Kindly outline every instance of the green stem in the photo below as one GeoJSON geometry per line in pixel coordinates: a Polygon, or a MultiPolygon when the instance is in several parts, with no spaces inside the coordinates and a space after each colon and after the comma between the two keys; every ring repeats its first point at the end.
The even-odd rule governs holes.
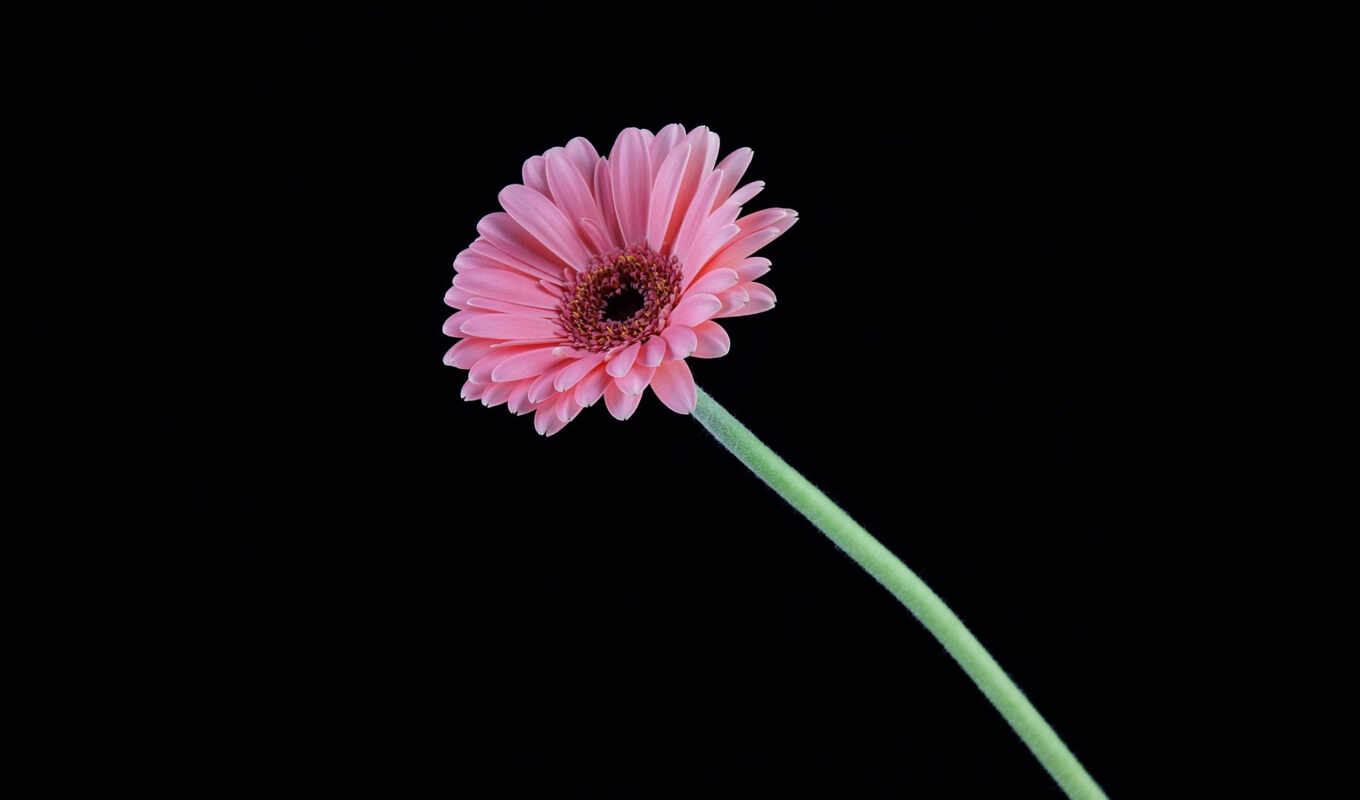
{"type": "Polygon", "coordinates": [[[812,484],[765,445],[700,388],[693,416],[726,448],[900,600],[953,657],[1011,726],[1068,796],[1074,800],[1107,799],[1104,793],[1021,691],[960,620],[916,574],[812,484]]]}

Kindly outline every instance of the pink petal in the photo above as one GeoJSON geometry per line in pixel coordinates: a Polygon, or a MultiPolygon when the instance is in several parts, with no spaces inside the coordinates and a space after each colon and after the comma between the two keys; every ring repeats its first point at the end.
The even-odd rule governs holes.
{"type": "Polygon", "coordinates": [[[604,230],[615,247],[622,247],[622,240],[619,231],[617,215],[615,209],[614,193],[612,184],[611,171],[607,160],[602,158],[597,162],[593,183],[595,195],[604,216],[604,230]]]}
{"type": "Polygon", "coordinates": [[[598,353],[591,353],[583,357],[578,358],[559,373],[554,381],[554,388],[559,391],[566,391],[574,386],[583,379],[586,375],[603,361],[605,355],[598,353]]]}
{"type": "Polygon", "coordinates": [[[486,313],[463,323],[459,329],[466,335],[500,339],[524,339],[561,337],[561,332],[557,322],[540,318],[498,313],[486,313]]]}
{"type": "Polygon", "coordinates": [[[660,336],[653,336],[645,342],[639,355],[637,363],[650,367],[654,367],[658,365],[664,360],[667,349],[667,342],[660,336]]]}
{"type": "Polygon", "coordinates": [[[708,220],[710,215],[707,206],[711,203],[723,176],[718,171],[710,174],[696,192],[694,199],[685,211],[681,224],[671,242],[671,252],[678,255],[687,252],[695,238],[708,220]]]}
{"type": "Polygon", "coordinates": [[[739,189],[722,205],[726,207],[730,206],[737,207],[743,206],[761,192],[765,186],[765,181],[755,181],[739,189]]]}
{"type": "Polygon", "coordinates": [[[487,391],[483,393],[482,400],[483,405],[489,408],[495,407],[506,401],[516,385],[509,383],[493,383],[487,391]]]}
{"type": "Polygon", "coordinates": [[[709,208],[714,209],[729,197],[748,167],[753,157],[753,150],[748,147],[742,147],[732,152],[717,165],[717,169],[723,172],[723,178],[719,185],[715,200],[709,208]]]}
{"type": "Polygon", "coordinates": [[[612,378],[606,373],[602,367],[598,366],[576,385],[574,395],[576,402],[583,406],[589,406],[598,401],[605,391],[607,386],[612,385],[612,378]]]}
{"type": "Polygon", "coordinates": [[[753,257],[742,260],[735,268],[741,282],[749,282],[765,274],[770,270],[771,262],[768,258],[760,257],[753,257]]]}
{"type": "Polygon", "coordinates": [[[618,222],[625,247],[643,243],[646,237],[650,203],[652,173],[645,138],[637,128],[629,128],[620,133],[609,158],[610,174],[618,222]]]}
{"type": "Polygon", "coordinates": [[[562,360],[555,352],[556,348],[549,346],[519,353],[505,360],[492,371],[491,379],[497,382],[507,382],[540,375],[551,366],[562,360]]]}
{"type": "MultiPolygon", "coordinates": [[[[682,125],[675,122],[664,127],[660,130],[650,146],[650,154],[654,172],[658,172],[660,166],[676,146],[681,143],[685,136],[685,131],[682,125]]],[[[654,182],[657,176],[653,174],[654,182]]]]}
{"type": "Polygon", "coordinates": [[[696,280],[694,284],[688,289],[688,293],[702,293],[716,295],[738,283],[740,279],[735,269],[712,269],[696,280]]]}
{"type": "Polygon", "coordinates": [[[619,389],[615,382],[611,381],[604,390],[604,397],[610,414],[620,420],[626,420],[634,413],[641,399],[642,394],[630,395],[619,389]]]}
{"type": "Polygon", "coordinates": [[[744,233],[769,227],[790,214],[783,209],[777,208],[767,208],[747,215],[736,220],[736,224],[741,228],[744,233]]]}
{"type": "Polygon", "coordinates": [[[662,403],[675,412],[685,414],[692,412],[697,402],[697,393],[692,374],[684,360],[672,360],[663,362],[656,370],[650,385],[662,403]]]}
{"type": "Polygon", "coordinates": [[[744,289],[749,297],[748,301],[732,311],[725,311],[718,316],[727,317],[745,316],[769,310],[775,306],[776,300],[774,293],[767,287],[758,283],[749,283],[738,286],[733,289],[744,289]]]}
{"type": "MultiPolygon", "coordinates": [[[[666,241],[674,241],[685,218],[681,215],[688,212],[705,180],[711,175],[716,158],[718,145],[718,137],[710,133],[706,126],[699,126],[690,132],[686,139],[690,147],[690,155],[676,198],[676,207],[683,213],[675,215],[671,227],[667,232],[666,241]]],[[[702,213],[706,214],[710,207],[700,203],[702,213]]]]}
{"type": "Polygon", "coordinates": [[[744,234],[734,239],[711,259],[709,266],[713,269],[728,268],[735,266],[760,248],[768,244],[782,234],[776,227],[767,227],[763,229],[744,234]]]}
{"type": "Polygon", "coordinates": [[[520,353],[539,348],[535,345],[528,345],[494,349],[489,353],[477,360],[469,369],[469,379],[479,383],[492,383],[492,371],[506,360],[520,353]]]}
{"type": "Polygon", "coordinates": [[[482,297],[471,297],[466,304],[468,308],[474,309],[550,319],[557,319],[557,313],[546,309],[531,307],[505,301],[482,297]]]}
{"type": "Polygon", "coordinates": [[[606,372],[616,378],[624,375],[631,369],[641,347],[640,343],[633,343],[620,351],[609,360],[606,366],[606,372]]]}
{"type": "Polygon", "coordinates": [[[445,322],[442,329],[445,336],[458,337],[469,335],[462,332],[462,326],[468,322],[481,317],[489,316],[494,313],[476,309],[463,309],[450,316],[445,322]]]}
{"type": "Polygon", "coordinates": [[[623,392],[634,395],[639,394],[645,389],[651,379],[655,369],[654,367],[646,367],[635,363],[626,375],[615,379],[615,383],[623,392]]]}
{"type": "Polygon", "coordinates": [[[578,270],[584,269],[590,257],[580,237],[564,213],[544,195],[525,186],[513,184],[501,190],[498,199],[508,214],[539,242],[568,265],[578,270]]]}
{"type": "Polygon", "coordinates": [[[527,401],[527,393],[534,380],[526,379],[514,383],[514,387],[507,399],[507,409],[517,415],[522,415],[532,409],[532,405],[527,401]]]}
{"type": "Polygon", "coordinates": [[[528,266],[545,277],[561,282],[564,276],[565,265],[552,255],[527,231],[505,212],[495,212],[482,218],[476,228],[488,243],[515,261],[510,266],[518,264],[528,266]]]}
{"type": "Polygon", "coordinates": [[[599,160],[599,156],[593,145],[583,137],[576,137],[567,143],[565,150],[566,154],[582,176],[583,180],[588,184],[592,183],[595,165],[599,160]]]}
{"type": "Polygon", "coordinates": [[[468,369],[480,359],[492,352],[492,346],[496,340],[473,338],[466,338],[454,345],[446,354],[444,364],[463,369],[468,369]]]}
{"type": "Polygon", "coordinates": [[[707,264],[714,255],[740,234],[740,228],[731,223],[702,234],[696,238],[687,255],[680,256],[683,265],[682,286],[688,284],[707,264]]]}
{"type": "Polygon", "coordinates": [[[467,307],[467,302],[471,296],[466,292],[456,287],[451,287],[446,293],[444,300],[445,304],[456,309],[462,309],[467,307]]]}
{"type": "Polygon", "coordinates": [[[605,254],[615,248],[608,234],[606,234],[602,223],[591,219],[583,218],[578,220],[587,243],[597,254],[605,254]]]}
{"type": "Polygon", "coordinates": [[[726,331],[716,322],[710,320],[692,328],[698,341],[692,355],[699,358],[716,358],[726,355],[730,350],[730,339],[726,331]]]}
{"type": "Polygon", "coordinates": [[[543,157],[537,155],[531,157],[524,162],[522,169],[523,184],[544,195],[548,195],[548,187],[545,170],[545,162],[543,157]]]}
{"type": "Polygon", "coordinates": [[[536,403],[556,393],[554,386],[557,377],[571,362],[565,361],[560,364],[549,368],[538,377],[531,386],[528,393],[528,398],[530,402],[536,403]]]}
{"type": "Polygon", "coordinates": [[[722,309],[717,316],[731,316],[733,312],[739,309],[747,303],[750,298],[748,292],[741,284],[726,291],[719,297],[723,305],[722,309]]]}
{"type": "Polygon", "coordinates": [[[502,269],[481,269],[457,274],[453,282],[454,286],[477,296],[502,300],[522,305],[545,309],[556,310],[560,304],[560,298],[546,292],[537,281],[522,275],[502,269]]]}
{"type": "Polygon", "coordinates": [[[686,326],[673,324],[661,334],[668,346],[667,360],[675,360],[687,358],[695,349],[698,343],[697,336],[693,330],[686,326]]]}
{"type": "Polygon", "coordinates": [[[602,220],[602,215],[590,189],[577,168],[563,150],[554,149],[549,151],[546,157],[547,178],[553,200],[569,220],[577,223],[579,233],[579,221],[584,219],[595,220],[602,220]]]}
{"type": "MultiPolygon", "coordinates": [[[[499,268],[511,270],[529,277],[537,282],[547,282],[559,287],[563,284],[564,268],[555,264],[556,259],[549,255],[535,255],[542,266],[534,266],[504,252],[486,238],[480,236],[471,246],[472,251],[494,262],[499,268]],[[550,267],[554,272],[548,273],[550,267]]],[[[508,215],[501,212],[510,225],[518,226],[508,215]]],[[[521,234],[527,239],[531,238],[526,232],[521,234]]]]}
{"type": "Polygon", "coordinates": [[[692,326],[710,318],[721,310],[723,304],[715,295],[701,293],[690,293],[685,296],[671,313],[669,320],[670,324],[676,324],[686,326],[692,326]]]}
{"type": "Polygon", "coordinates": [[[650,247],[657,252],[663,251],[664,238],[671,226],[671,220],[681,179],[690,155],[690,148],[687,142],[674,148],[659,169],[656,178],[652,192],[649,222],[647,232],[647,240],[650,247]]]}
{"type": "Polygon", "coordinates": [[[467,401],[473,401],[479,399],[489,388],[490,384],[482,384],[474,383],[470,379],[464,383],[460,392],[460,396],[467,401]]]}

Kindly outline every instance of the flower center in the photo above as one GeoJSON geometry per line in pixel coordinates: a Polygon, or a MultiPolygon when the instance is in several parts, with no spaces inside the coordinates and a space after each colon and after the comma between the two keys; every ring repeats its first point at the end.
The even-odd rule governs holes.
{"type": "Polygon", "coordinates": [[[637,246],[592,259],[585,271],[571,276],[564,292],[564,301],[558,315],[575,348],[596,352],[602,352],[645,339],[662,331],[666,316],[678,300],[680,295],[681,265],[675,257],[663,257],[646,247],[637,246]]]}

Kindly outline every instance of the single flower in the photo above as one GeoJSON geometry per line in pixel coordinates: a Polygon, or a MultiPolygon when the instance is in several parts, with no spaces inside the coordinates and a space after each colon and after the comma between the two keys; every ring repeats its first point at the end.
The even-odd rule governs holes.
{"type": "Polygon", "coordinates": [[[717,164],[719,137],[703,126],[688,132],[675,123],[656,133],[630,127],[619,134],[607,159],[581,136],[524,162],[523,183],[506,186],[497,197],[504,211],[487,215],[477,224],[478,238],[453,261],[456,275],[444,301],[457,310],[444,325],[444,334],[463,338],[446,353],[444,363],[470,371],[461,396],[493,407],[504,403],[515,415],[535,412],[535,429],[550,436],[603,396],[611,415],[623,421],[634,413],[648,385],[666,407],[685,415],[696,408],[696,386],[685,359],[721,357],[730,349],[728,333],[713,319],[758,313],[774,307],[775,295],[755,280],[770,269],[770,260],[752,255],[798,221],[794,210],[771,208],[741,216],[742,206],[762,191],[763,181],[738,186],[751,160],[752,150],[740,147],[717,164]]]}

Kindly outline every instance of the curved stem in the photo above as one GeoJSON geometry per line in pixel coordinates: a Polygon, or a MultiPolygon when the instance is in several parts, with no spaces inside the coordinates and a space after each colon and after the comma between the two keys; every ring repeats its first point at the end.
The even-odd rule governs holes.
{"type": "Polygon", "coordinates": [[[1074,800],[1107,800],[1104,793],[1021,691],[959,619],[921,579],[853,519],[752,434],[703,390],[698,388],[694,416],[726,448],[900,600],[915,617],[932,633],[988,698],[1068,796],[1074,800]]]}

